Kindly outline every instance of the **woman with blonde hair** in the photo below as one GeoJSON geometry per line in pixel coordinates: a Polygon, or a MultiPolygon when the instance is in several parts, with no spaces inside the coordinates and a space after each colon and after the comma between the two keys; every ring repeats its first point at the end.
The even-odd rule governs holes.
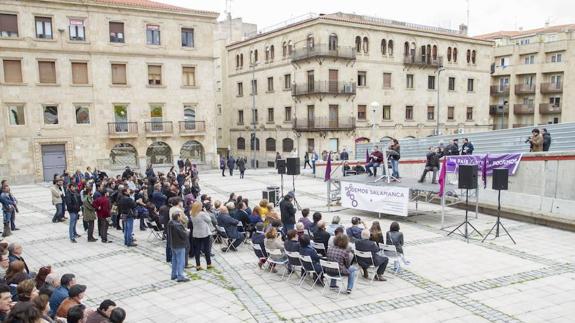
{"type": "Polygon", "coordinates": [[[259,214],[263,221],[267,215],[269,211],[268,206],[269,203],[267,199],[262,199],[259,203],[259,214]]]}
{"type": "Polygon", "coordinates": [[[210,238],[211,232],[210,228],[211,220],[210,216],[202,210],[203,206],[201,202],[196,201],[192,204],[190,214],[193,227],[192,233],[193,241],[194,255],[196,263],[196,268],[198,271],[203,269],[200,262],[200,253],[203,252],[206,259],[207,267],[208,269],[213,268],[211,261],[211,243],[210,238]]]}

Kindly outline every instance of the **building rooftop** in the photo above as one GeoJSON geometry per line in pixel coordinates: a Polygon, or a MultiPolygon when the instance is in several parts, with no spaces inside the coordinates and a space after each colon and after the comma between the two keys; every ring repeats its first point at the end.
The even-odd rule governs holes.
{"type": "Polygon", "coordinates": [[[575,24],[565,24],[563,25],[548,26],[540,28],[526,30],[510,31],[500,31],[481,35],[475,36],[475,38],[485,40],[493,40],[503,38],[512,38],[529,36],[539,34],[551,33],[562,32],[575,31],[575,24]]]}
{"type": "Polygon", "coordinates": [[[151,9],[184,13],[185,14],[194,14],[215,16],[215,17],[219,16],[219,13],[215,12],[199,10],[162,3],[148,0],[89,0],[88,3],[107,5],[121,6],[142,9],[151,9]]]}

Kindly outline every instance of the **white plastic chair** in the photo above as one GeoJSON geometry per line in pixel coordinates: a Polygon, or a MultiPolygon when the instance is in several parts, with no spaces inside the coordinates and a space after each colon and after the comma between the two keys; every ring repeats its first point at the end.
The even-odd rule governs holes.
{"type": "Polygon", "coordinates": [[[313,290],[313,289],[317,283],[321,278],[321,272],[320,274],[316,273],[315,268],[314,270],[313,262],[310,256],[306,256],[300,255],[300,260],[302,265],[303,271],[302,277],[301,277],[299,286],[303,288],[302,285],[305,280],[306,277],[311,277],[313,281],[313,283],[309,289],[308,288],[304,288],[304,289],[309,290],[313,290]],[[313,274],[317,274],[317,278],[313,279],[313,274]]]}
{"type": "MultiPolygon", "coordinates": [[[[355,253],[356,258],[360,258],[365,259],[366,261],[369,265],[366,270],[370,271],[369,270],[369,268],[373,266],[375,269],[375,262],[374,262],[372,253],[368,251],[369,252],[363,251],[355,250],[354,255],[355,253]]],[[[368,279],[372,284],[374,280],[376,275],[374,274],[372,279],[368,279]]],[[[359,259],[358,260],[358,266],[359,264],[359,259]]],[[[360,268],[362,268],[361,265],[360,268]]]]}
{"type": "Polygon", "coordinates": [[[274,267],[280,266],[284,266],[284,269],[280,279],[276,281],[282,281],[286,274],[288,270],[287,267],[288,259],[286,258],[282,260],[275,260],[272,258],[273,256],[277,257],[281,257],[286,256],[278,249],[274,249],[267,252],[268,256],[267,261],[270,265],[269,268],[269,272],[271,273],[274,267]]]}
{"type": "Polygon", "coordinates": [[[223,243],[225,241],[224,251],[227,252],[229,251],[236,239],[230,238],[227,234],[225,228],[221,226],[217,226],[216,228],[218,232],[218,234],[221,238],[223,243]]]}
{"type": "Polygon", "coordinates": [[[401,267],[401,254],[398,253],[396,249],[395,245],[389,245],[380,243],[378,244],[384,255],[388,258],[390,262],[392,261],[397,264],[397,266],[396,273],[400,271],[401,267]]]}
{"type": "MultiPolygon", "coordinates": [[[[300,252],[290,252],[286,251],[286,254],[288,258],[288,263],[292,266],[292,270],[289,274],[286,280],[289,284],[291,276],[299,270],[301,271],[301,267],[302,269],[303,267],[301,263],[301,257],[299,253],[300,252]]],[[[301,277],[297,280],[295,284],[299,285],[301,282],[301,277]]]]}
{"type": "Polygon", "coordinates": [[[317,252],[319,254],[325,257],[327,252],[324,244],[322,243],[311,242],[312,246],[317,252]]]}
{"type": "Polygon", "coordinates": [[[329,284],[331,287],[331,280],[336,280],[336,283],[338,283],[338,290],[336,298],[339,296],[343,289],[343,277],[340,272],[339,265],[337,262],[328,261],[320,259],[320,265],[322,269],[325,279],[326,277],[326,282],[322,290],[322,295],[324,295],[326,287],[327,289],[329,284]]]}

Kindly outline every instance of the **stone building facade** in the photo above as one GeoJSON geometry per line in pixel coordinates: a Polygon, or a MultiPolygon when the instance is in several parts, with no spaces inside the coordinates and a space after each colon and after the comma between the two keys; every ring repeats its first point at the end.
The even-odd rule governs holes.
{"type": "Polygon", "coordinates": [[[276,152],[303,157],[306,151],[353,151],[356,143],[383,139],[428,136],[439,132],[445,134],[490,130],[489,109],[489,91],[492,42],[467,37],[465,27],[457,31],[397,22],[377,18],[341,13],[336,13],[304,19],[227,46],[228,62],[224,111],[228,115],[226,128],[230,130],[230,145],[233,154],[255,158],[261,166],[271,165],[276,152]],[[378,103],[374,110],[371,105],[374,101],[378,103]]]}
{"type": "Polygon", "coordinates": [[[569,86],[575,83],[575,73],[569,72],[574,68],[572,62],[575,57],[575,25],[569,25],[547,26],[537,29],[513,31],[503,31],[477,36],[479,39],[491,40],[495,42],[492,68],[490,113],[494,129],[539,125],[550,123],[569,122],[575,121],[575,110],[568,105],[575,101],[574,94],[567,90],[569,86]]]}
{"type": "Polygon", "coordinates": [[[0,173],[16,183],[47,180],[64,169],[72,171],[90,166],[106,169],[118,169],[128,165],[142,169],[146,164],[173,165],[178,158],[190,158],[196,163],[213,166],[217,160],[215,128],[214,33],[218,13],[199,11],[167,5],[146,0],[130,1],[111,0],[73,1],[4,0],[0,10],[0,173]]]}

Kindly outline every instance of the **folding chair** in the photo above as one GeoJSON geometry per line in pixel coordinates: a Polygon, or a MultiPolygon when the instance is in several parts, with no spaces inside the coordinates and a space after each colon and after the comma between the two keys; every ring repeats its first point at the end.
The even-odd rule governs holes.
{"type": "MultiPolygon", "coordinates": [[[[260,244],[252,244],[252,247],[256,256],[257,256],[259,261],[260,261],[263,259],[265,259],[267,263],[268,254],[264,248],[263,250],[260,244]]],[[[258,268],[261,269],[259,266],[258,264],[258,268]]]]}
{"type": "MultiPolygon", "coordinates": [[[[374,262],[372,253],[368,251],[369,252],[355,250],[354,254],[357,259],[358,264],[359,266],[359,259],[364,259],[369,265],[366,270],[370,270],[368,268],[373,266],[375,269],[375,264],[374,262]]],[[[374,274],[372,279],[367,278],[372,284],[375,278],[375,274],[374,274]]]]}
{"type": "Polygon", "coordinates": [[[401,254],[398,253],[396,249],[395,245],[389,245],[380,243],[378,244],[384,255],[388,258],[390,262],[393,261],[394,263],[397,262],[397,267],[395,271],[397,273],[400,271],[401,267],[401,254]]]}
{"type": "Polygon", "coordinates": [[[225,241],[224,252],[228,252],[232,246],[236,239],[229,238],[226,232],[224,227],[220,226],[217,226],[216,228],[218,232],[218,234],[221,238],[222,243],[224,243],[225,241]]]}
{"type": "Polygon", "coordinates": [[[150,237],[153,237],[161,241],[163,240],[163,231],[155,224],[147,220],[145,222],[146,226],[150,229],[150,232],[147,238],[148,242],[150,239],[150,237]]]}
{"type": "MultiPolygon", "coordinates": [[[[301,263],[301,257],[299,253],[300,252],[290,252],[286,251],[286,254],[288,258],[288,262],[290,266],[291,264],[292,270],[289,274],[286,280],[289,284],[291,276],[298,270],[302,271],[301,270],[303,267],[301,263]]],[[[296,283],[298,286],[301,282],[301,276],[300,279],[296,281],[295,285],[296,283]]],[[[290,283],[293,284],[295,283],[290,283]]]]}
{"type": "Polygon", "coordinates": [[[305,280],[306,277],[310,277],[312,278],[313,282],[313,283],[309,289],[308,288],[304,288],[304,289],[309,290],[313,290],[313,289],[317,283],[321,278],[321,273],[316,273],[315,268],[314,270],[313,262],[310,256],[306,256],[300,255],[300,260],[302,265],[303,271],[302,277],[301,277],[300,281],[299,286],[303,288],[302,285],[305,280]],[[313,274],[317,275],[316,279],[313,279],[313,274]]]}
{"type": "Polygon", "coordinates": [[[269,264],[269,272],[271,273],[273,269],[274,268],[278,266],[284,266],[284,270],[282,274],[280,279],[275,281],[282,281],[286,274],[288,270],[287,266],[288,260],[287,258],[283,260],[274,260],[271,256],[281,257],[285,255],[278,249],[273,249],[268,252],[268,256],[267,261],[269,264]]]}
{"type": "Polygon", "coordinates": [[[326,257],[327,253],[325,246],[323,243],[320,243],[312,242],[312,246],[317,252],[319,254],[324,257],[326,257]]]}
{"type": "Polygon", "coordinates": [[[247,245],[251,244],[251,242],[248,238],[248,234],[243,225],[242,222],[238,222],[237,227],[239,233],[243,234],[244,238],[243,242],[242,243],[247,245]]]}
{"type": "Polygon", "coordinates": [[[331,287],[331,280],[336,280],[336,283],[339,282],[338,286],[338,290],[336,298],[339,296],[343,289],[343,277],[340,272],[339,265],[337,262],[328,261],[320,259],[320,265],[322,268],[324,276],[327,280],[322,290],[322,295],[324,295],[326,287],[327,289],[329,284],[331,287]]]}

